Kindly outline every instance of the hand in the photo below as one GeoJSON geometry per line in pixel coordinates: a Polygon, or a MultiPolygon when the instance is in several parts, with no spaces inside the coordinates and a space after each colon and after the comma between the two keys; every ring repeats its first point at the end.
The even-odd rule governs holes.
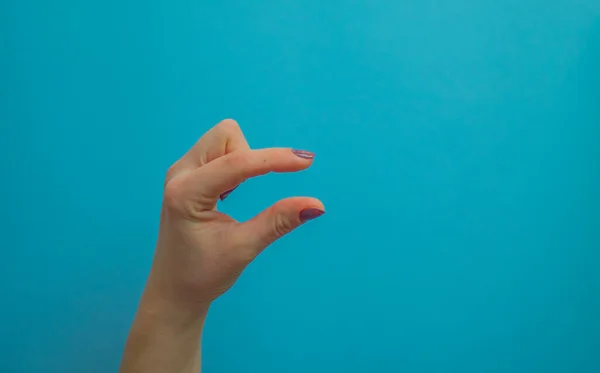
{"type": "Polygon", "coordinates": [[[204,322],[211,302],[230,288],[247,265],[267,246],[303,223],[324,214],[323,203],[313,198],[299,197],[281,200],[249,221],[241,223],[216,210],[218,199],[222,200],[246,179],[271,172],[293,172],[308,168],[313,163],[314,153],[284,148],[251,150],[236,122],[231,120],[225,120],[210,130],[178,161],[168,171],[165,183],[159,235],[151,272],[127,341],[120,369],[120,373],[199,372],[201,363],[200,343],[204,322]]]}
{"type": "Polygon", "coordinates": [[[175,306],[184,308],[192,313],[205,311],[209,304],[232,286],[246,266],[271,243],[307,221],[324,214],[323,204],[315,198],[298,197],[281,200],[249,221],[240,223],[227,215],[216,210],[218,199],[224,199],[246,179],[272,172],[293,172],[305,169],[311,166],[314,156],[312,152],[280,148],[251,150],[236,122],[232,120],[225,120],[211,129],[178,161],[168,170],[164,190],[164,197],[158,242],[147,290],[175,306]]]}
{"type": "Polygon", "coordinates": [[[120,369],[120,373],[199,372],[201,363],[200,342],[205,319],[211,302],[230,288],[249,263],[268,245],[308,220],[321,216],[324,212],[323,204],[314,198],[298,197],[279,201],[249,221],[241,223],[216,210],[217,201],[225,199],[233,189],[249,178],[271,172],[290,172],[303,170],[312,164],[314,156],[311,152],[281,148],[251,150],[236,122],[227,119],[210,130],[178,161],[170,168],[166,178],[159,234],[152,269],[126,344],[120,369]]]}

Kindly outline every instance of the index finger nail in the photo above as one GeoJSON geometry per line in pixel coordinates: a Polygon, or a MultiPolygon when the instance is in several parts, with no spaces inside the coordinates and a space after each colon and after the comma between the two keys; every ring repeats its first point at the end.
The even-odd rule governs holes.
{"type": "Polygon", "coordinates": [[[297,156],[304,159],[313,159],[315,156],[315,154],[309,151],[303,150],[299,150],[295,149],[291,151],[297,156]]]}

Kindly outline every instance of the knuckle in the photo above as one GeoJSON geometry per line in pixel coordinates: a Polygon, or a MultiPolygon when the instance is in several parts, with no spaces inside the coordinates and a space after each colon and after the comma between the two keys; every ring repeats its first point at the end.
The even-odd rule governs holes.
{"type": "Polygon", "coordinates": [[[277,214],[275,215],[273,231],[274,231],[275,238],[280,238],[287,234],[291,232],[293,228],[293,225],[288,218],[281,214],[277,214]]]}
{"type": "Polygon", "coordinates": [[[171,179],[173,179],[177,172],[177,168],[178,162],[176,162],[168,168],[165,177],[165,187],[171,179]]]}
{"type": "Polygon", "coordinates": [[[186,183],[190,182],[184,177],[178,176],[166,184],[163,194],[163,206],[168,210],[177,214],[190,218],[199,219],[204,211],[204,206],[210,205],[211,201],[200,196],[191,197],[186,183]]]}
{"type": "Polygon", "coordinates": [[[239,124],[233,119],[228,118],[223,120],[218,124],[226,128],[233,129],[239,129],[239,124]]]}
{"type": "Polygon", "coordinates": [[[183,189],[182,184],[179,179],[175,178],[166,183],[164,189],[163,198],[165,206],[172,209],[180,207],[183,196],[183,189]]]}
{"type": "Polygon", "coordinates": [[[218,124],[214,127],[219,131],[221,131],[227,134],[229,134],[241,131],[239,124],[234,120],[232,119],[227,119],[223,120],[218,124]]]}

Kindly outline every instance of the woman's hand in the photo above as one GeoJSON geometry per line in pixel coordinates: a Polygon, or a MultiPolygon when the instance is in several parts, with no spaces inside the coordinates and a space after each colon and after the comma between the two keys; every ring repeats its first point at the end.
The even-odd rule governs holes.
{"type": "Polygon", "coordinates": [[[229,289],[247,265],[270,244],[308,220],[321,216],[325,212],[322,203],[314,198],[298,197],[281,200],[247,222],[238,222],[216,209],[217,202],[226,198],[236,187],[249,178],[272,172],[294,172],[309,168],[315,155],[308,151],[279,148],[251,150],[236,122],[232,120],[225,120],[210,130],[179,160],[169,170],[166,178],[159,236],[153,264],[144,295],[129,338],[121,372],[147,372],[162,371],[177,372],[198,371],[199,355],[189,356],[197,347],[205,316],[212,301],[229,289]],[[156,333],[172,336],[163,341],[157,340],[156,333]]]}
{"type": "Polygon", "coordinates": [[[149,285],[156,287],[168,300],[189,308],[202,307],[208,304],[231,287],[243,270],[261,251],[278,238],[288,233],[305,221],[320,216],[324,211],[322,203],[314,198],[297,197],[280,201],[249,221],[241,223],[216,210],[217,200],[226,198],[228,194],[248,178],[272,172],[293,172],[305,169],[312,165],[314,154],[306,151],[298,151],[287,148],[275,148],[251,150],[236,122],[232,120],[225,120],[207,132],[186,155],[172,166],[167,175],[164,191],[164,199],[158,243],[149,285]]]}

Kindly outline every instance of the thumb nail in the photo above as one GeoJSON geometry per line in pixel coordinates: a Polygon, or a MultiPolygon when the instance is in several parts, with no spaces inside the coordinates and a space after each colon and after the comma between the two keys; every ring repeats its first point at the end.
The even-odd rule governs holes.
{"type": "Polygon", "coordinates": [[[308,208],[303,210],[299,213],[299,217],[302,222],[307,222],[307,221],[315,219],[321,216],[326,212],[322,210],[317,208],[308,208]]]}

